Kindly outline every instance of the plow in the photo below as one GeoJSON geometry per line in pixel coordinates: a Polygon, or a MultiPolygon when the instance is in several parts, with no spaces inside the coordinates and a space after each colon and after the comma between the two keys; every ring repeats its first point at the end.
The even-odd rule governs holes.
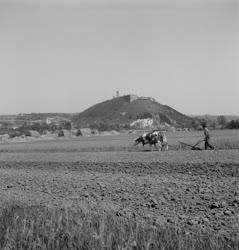
{"type": "Polygon", "coordinates": [[[193,145],[180,141],[179,142],[181,146],[181,147],[186,148],[190,148],[192,150],[202,150],[199,146],[198,148],[198,144],[199,144],[205,140],[200,140],[198,141],[197,142],[197,143],[193,145]]]}

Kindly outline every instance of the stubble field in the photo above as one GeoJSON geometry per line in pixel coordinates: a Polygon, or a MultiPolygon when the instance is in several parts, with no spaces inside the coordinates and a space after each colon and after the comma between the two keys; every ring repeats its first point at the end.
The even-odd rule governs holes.
{"type": "Polygon", "coordinates": [[[177,142],[181,140],[190,143],[196,142],[200,137],[202,133],[184,132],[167,135],[171,150],[167,152],[152,151],[147,147],[132,147],[133,139],[137,135],[125,135],[102,137],[93,137],[74,139],[61,139],[53,141],[37,141],[24,143],[0,144],[0,202],[1,206],[0,229],[0,247],[6,249],[221,249],[238,249],[239,235],[239,140],[237,131],[212,131],[212,141],[218,150],[213,151],[192,151],[181,148],[177,142]]]}

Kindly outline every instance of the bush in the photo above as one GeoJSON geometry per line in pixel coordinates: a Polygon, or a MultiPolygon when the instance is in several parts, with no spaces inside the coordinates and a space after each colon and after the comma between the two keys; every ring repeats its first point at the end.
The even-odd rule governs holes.
{"type": "MultiPolygon", "coordinates": [[[[110,123],[106,122],[102,122],[100,123],[96,123],[92,124],[89,126],[91,129],[95,129],[99,131],[106,131],[115,130],[117,131],[121,129],[121,125],[117,123],[110,123]]],[[[123,129],[123,124],[122,127],[123,129]]]]}
{"type": "Polygon", "coordinates": [[[82,136],[82,133],[80,129],[78,129],[76,133],[76,136],[82,136]]]}
{"type": "Polygon", "coordinates": [[[64,131],[62,130],[61,129],[58,133],[58,137],[64,137],[64,131]]]}
{"type": "Polygon", "coordinates": [[[137,115],[136,119],[142,119],[153,118],[153,115],[150,113],[147,112],[139,115],[137,115]]]}
{"type": "Polygon", "coordinates": [[[10,130],[8,133],[11,139],[12,138],[21,136],[21,132],[16,130],[10,130]]]}

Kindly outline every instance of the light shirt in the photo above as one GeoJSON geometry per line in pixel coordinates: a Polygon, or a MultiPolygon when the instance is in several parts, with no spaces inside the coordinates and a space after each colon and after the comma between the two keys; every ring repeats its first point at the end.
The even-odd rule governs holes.
{"type": "Polygon", "coordinates": [[[210,137],[209,130],[206,128],[204,128],[204,133],[205,139],[209,139],[210,137]]]}

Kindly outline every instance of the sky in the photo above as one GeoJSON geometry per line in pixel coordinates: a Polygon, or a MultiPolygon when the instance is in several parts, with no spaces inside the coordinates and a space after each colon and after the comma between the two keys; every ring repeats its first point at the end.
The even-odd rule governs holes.
{"type": "Polygon", "coordinates": [[[221,114],[239,115],[239,1],[234,0],[112,0],[0,0],[0,114],[11,114],[41,112],[66,112],[71,113],[80,112],[95,104],[113,98],[118,90],[120,95],[129,94],[154,97],[161,104],[168,105],[187,115],[212,114],[217,115],[221,114]]]}

